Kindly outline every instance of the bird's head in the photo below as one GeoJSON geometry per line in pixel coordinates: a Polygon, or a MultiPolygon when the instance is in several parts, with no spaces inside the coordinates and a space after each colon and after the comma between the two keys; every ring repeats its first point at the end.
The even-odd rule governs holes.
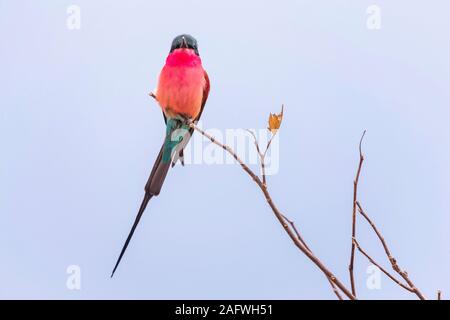
{"type": "Polygon", "coordinates": [[[183,34],[174,38],[174,39],[171,46],[170,53],[174,52],[175,50],[180,49],[193,50],[194,53],[198,56],[199,56],[197,40],[195,38],[188,34],[183,34]]]}

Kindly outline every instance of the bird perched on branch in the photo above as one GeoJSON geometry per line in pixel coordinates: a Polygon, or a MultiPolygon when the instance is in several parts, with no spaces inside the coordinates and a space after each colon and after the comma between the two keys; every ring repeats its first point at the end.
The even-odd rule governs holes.
{"type": "Polygon", "coordinates": [[[124,254],[145,209],[151,198],[159,194],[168,171],[179,159],[184,166],[183,150],[193,132],[189,125],[190,121],[198,121],[201,115],[208,97],[210,87],[208,75],[204,69],[200,58],[196,39],[190,35],[184,34],[178,36],[173,40],[170,51],[160,75],[156,92],[152,94],[161,107],[166,125],[166,132],[164,141],[145,187],[145,194],[137,215],[117,261],[111,275],[113,276],[124,254]]]}

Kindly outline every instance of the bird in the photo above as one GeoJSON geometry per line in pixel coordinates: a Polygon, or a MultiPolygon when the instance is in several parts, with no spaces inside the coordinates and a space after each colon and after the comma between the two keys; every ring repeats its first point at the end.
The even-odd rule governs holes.
{"type": "Polygon", "coordinates": [[[158,196],[168,172],[178,161],[184,166],[183,150],[193,133],[193,128],[189,125],[192,120],[195,124],[200,118],[209,95],[210,83],[208,75],[202,64],[198,48],[197,40],[189,34],[181,34],[173,39],[170,50],[159,76],[157,88],[152,94],[161,108],[166,127],[164,140],[144,189],[145,193],[137,215],[112,272],[111,277],[112,278],[126,250],[138,224],[151,198],[158,196]]]}

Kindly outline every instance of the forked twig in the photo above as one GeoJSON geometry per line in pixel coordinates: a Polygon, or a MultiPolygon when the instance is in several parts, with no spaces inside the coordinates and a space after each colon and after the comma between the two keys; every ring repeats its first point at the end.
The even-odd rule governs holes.
{"type": "Polygon", "coordinates": [[[397,263],[396,259],[392,256],[384,238],[376,226],[373,222],[365,212],[358,201],[356,203],[358,208],[358,212],[362,215],[372,228],[375,233],[380,241],[382,245],[390,263],[391,263],[392,269],[400,275],[407,283],[409,287],[411,292],[415,293],[421,300],[425,300],[426,298],[410,279],[408,273],[400,268],[397,263]]]}
{"type": "Polygon", "coordinates": [[[267,186],[266,177],[265,164],[265,160],[267,153],[268,150],[273,140],[277,133],[277,131],[274,132],[276,133],[272,133],[271,137],[268,142],[264,151],[262,153],[256,136],[254,132],[248,129],[246,130],[252,135],[254,142],[259,158],[260,161],[262,179],[262,183],[267,186]]]}
{"type": "Polygon", "coordinates": [[[353,270],[355,254],[355,249],[358,249],[369,261],[375,265],[392,280],[401,287],[417,295],[422,300],[426,299],[419,289],[416,287],[410,279],[406,271],[402,270],[398,265],[396,261],[392,256],[388,247],[383,237],[376,226],[364,211],[358,200],[358,184],[364,159],[364,156],[362,152],[362,144],[366,131],[364,131],[361,137],[359,145],[359,163],[354,182],[352,221],[352,244],[349,268],[351,285],[353,295],[356,296],[354,276],[353,270]],[[383,268],[370,256],[362,249],[356,239],[356,216],[357,212],[363,216],[367,222],[368,222],[379,239],[390,262],[393,270],[403,278],[407,284],[406,286],[383,268]]]}
{"type": "Polygon", "coordinates": [[[306,243],[298,230],[294,222],[286,217],[287,216],[282,215],[285,220],[289,223],[297,237],[301,242],[307,250],[311,251],[311,250],[306,243]]]}
{"type": "Polygon", "coordinates": [[[342,296],[334,283],[329,279],[328,278],[328,282],[329,282],[334,293],[337,297],[340,300],[344,300],[342,296]]]}
{"type": "Polygon", "coordinates": [[[354,241],[356,247],[372,264],[376,266],[387,276],[393,281],[403,288],[411,292],[413,292],[413,290],[409,287],[398,280],[392,275],[382,267],[370,256],[363,250],[359,244],[356,239],[352,240],[354,241]]]}
{"type": "Polygon", "coordinates": [[[259,157],[259,161],[261,168],[262,182],[264,185],[268,185],[266,183],[265,164],[265,153],[263,154],[260,150],[259,144],[256,136],[254,132],[248,129],[247,130],[252,136],[254,140],[254,144],[256,148],[259,157]]]}
{"type": "MultiPolygon", "coordinates": [[[[288,222],[296,235],[299,241],[301,241],[301,242],[307,250],[311,252],[311,250],[306,243],[298,230],[294,222],[288,218],[286,216],[282,215],[284,219],[288,222]]],[[[342,296],[334,283],[328,278],[328,280],[330,284],[333,291],[339,300],[344,300],[342,296]]]]}

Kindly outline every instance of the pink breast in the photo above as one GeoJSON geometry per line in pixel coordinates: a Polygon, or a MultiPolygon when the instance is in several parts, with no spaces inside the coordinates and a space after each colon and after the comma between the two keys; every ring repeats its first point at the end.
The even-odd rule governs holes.
{"type": "Polygon", "coordinates": [[[162,69],[160,76],[156,95],[159,103],[166,115],[170,116],[183,115],[194,119],[200,112],[203,94],[203,90],[205,83],[204,71],[199,57],[184,49],[170,54],[166,61],[166,65],[162,69]]]}

